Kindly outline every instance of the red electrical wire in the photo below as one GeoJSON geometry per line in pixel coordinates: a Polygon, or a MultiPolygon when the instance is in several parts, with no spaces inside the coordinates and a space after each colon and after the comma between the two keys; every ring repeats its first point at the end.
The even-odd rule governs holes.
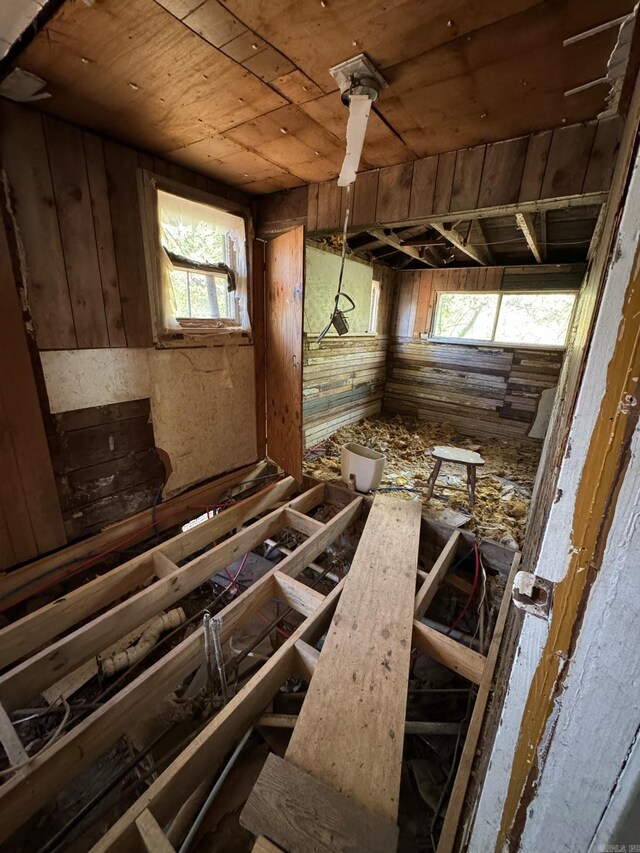
{"type": "Polygon", "coordinates": [[[458,625],[468,610],[475,595],[479,580],[480,574],[480,556],[477,542],[474,542],[475,564],[475,569],[473,586],[462,610],[446,633],[448,637],[458,625]]]}
{"type": "MultiPolygon", "coordinates": [[[[288,633],[276,626],[274,630],[287,640],[291,636],[288,633]]],[[[259,610],[257,615],[267,623],[270,623],[272,620],[265,614],[259,610]]]]}
{"type": "Polygon", "coordinates": [[[247,552],[244,557],[240,566],[235,576],[232,577],[227,566],[224,568],[224,572],[233,587],[240,593],[243,591],[237,583],[238,578],[243,570],[250,552],[247,552]]]}
{"type": "MultiPolygon", "coordinates": [[[[25,584],[24,595],[14,601],[11,594],[3,598],[11,598],[11,602],[7,607],[13,606],[21,601],[26,597],[34,595],[46,590],[51,586],[80,571],[92,565],[112,553],[119,550],[124,546],[140,538],[144,532],[156,528],[158,523],[177,515],[183,515],[184,509],[164,513],[149,524],[139,527],[130,534],[102,551],[81,562],[71,561],[68,566],[69,571],[48,580],[44,577],[41,584],[25,584]]],[[[206,510],[215,509],[223,509],[243,502],[239,501],[235,503],[216,504],[208,505],[206,510]]],[[[199,509],[206,508],[202,505],[187,505],[186,509],[199,509]]],[[[2,604],[2,598],[0,600],[0,611],[6,609],[2,604]]],[[[14,592],[20,595],[20,587],[14,592]]]]}

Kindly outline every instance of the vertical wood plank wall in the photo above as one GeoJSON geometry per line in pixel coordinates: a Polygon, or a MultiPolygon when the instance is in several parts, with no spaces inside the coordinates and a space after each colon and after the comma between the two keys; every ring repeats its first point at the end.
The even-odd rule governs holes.
{"type": "Polygon", "coordinates": [[[213,194],[247,204],[249,199],[240,192],[181,167],[85,131],[63,121],[2,100],[0,104],[0,161],[6,175],[29,276],[26,297],[34,328],[35,338],[39,350],[112,347],[144,347],[152,344],[152,336],[137,178],[137,170],[141,167],[213,194]]]}
{"type": "MultiPolygon", "coordinates": [[[[452,213],[608,191],[610,185],[622,131],[623,120],[618,116],[577,125],[571,125],[498,142],[431,156],[395,166],[360,172],[354,184],[350,228],[355,232],[375,226],[394,224],[452,213]]],[[[283,191],[260,198],[259,234],[274,234],[295,224],[306,224],[309,233],[341,231],[345,206],[344,193],[330,181],[283,191]]]]}
{"type": "MultiPolygon", "coordinates": [[[[148,399],[50,415],[37,351],[152,346],[152,334],[138,188],[138,169],[143,167],[186,185],[248,205],[250,200],[243,193],[183,168],[86,131],[40,112],[2,100],[0,104],[0,161],[11,210],[8,234],[17,261],[13,266],[20,274],[19,289],[3,268],[0,297],[5,308],[0,319],[4,355],[0,362],[0,465],[4,473],[0,491],[0,569],[34,557],[150,505],[164,481],[164,470],[155,446],[148,399]],[[32,340],[31,353],[20,306],[21,295],[32,340]]],[[[257,333],[264,319],[257,313],[257,333]]]]}
{"type": "Polygon", "coordinates": [[[6,233],[0,220],[0,568],[5,568],[64,544],[65,534],[38,396],[16,283],[13,262],[6,233]]]}
{"type": "MultiPolygon", "coordinates": [[[[437,291],[501,290],[506,277],[510,288],[519,277],[530,289],[545,288],[549,277],[556,288],[559,277],[557,273],[545,274],[533,268],[486,267],[451,270],[428,270],[399,274],[394,304],[383,406],[384,412],[406,414],[437,422],[448,421],[464,434],[509,437],[525,437],[533,423],[542,391],[557,386],[564,352],[556,349],[532,348],[497,345],[448,344],[421,339],[430,329],[437,291]]],[[[581,274],[576,269],[566,271],[567,287],[577,288],[581,274]]]]}
{"type": "Polygon", "coordinates": [[[373,269],[373,278],[381,283],[377,335],[337,337],[330,335],[318,344],[314,336],[305,335],[303,385],[304,439],[305,449],[313,446],[343,426],[380,412],[384,390],[391,312],[395,274],[393,270],[375,265],[373,269]]]}

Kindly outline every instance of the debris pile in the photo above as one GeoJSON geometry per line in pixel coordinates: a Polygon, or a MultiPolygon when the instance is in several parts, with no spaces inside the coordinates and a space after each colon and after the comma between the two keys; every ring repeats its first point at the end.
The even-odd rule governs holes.
{"type": "Polygon", "coordinates": [[[480,535],[513,547],[522,547],[532,489],[542,447],[531,442],[485,438],[477,439],[459,435],[450,423],[432,423],[404,416],[367,418],[342,428],[320,444],[307,450],[303,472],[307,475],[325,481],[340,480],[340,449],[345,443],[353,442],[384,453],[387,459],[380,490],[391,490],[408,499],[419,497],[425,499],[428,479],[433,467],[430,451],[435,445],[451,445],[478,451],[486,463],[478,472],[475,507],[470,510],[466,487],[465,471],[459,465],[443,464],[427,512],[437,518],[476,532],[480,535]]]}

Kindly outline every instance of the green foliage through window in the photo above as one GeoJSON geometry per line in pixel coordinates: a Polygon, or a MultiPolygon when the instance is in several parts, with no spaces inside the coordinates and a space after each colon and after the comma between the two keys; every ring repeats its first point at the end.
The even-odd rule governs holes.
{"type": "Polygon", "coordinates": [[[566,339],[576,297],[575,293],[561,292],[467,292],[438,293],[432,333],[432,337],[458,340],[483,341],[516,345],[564,346],[566,339]]]}

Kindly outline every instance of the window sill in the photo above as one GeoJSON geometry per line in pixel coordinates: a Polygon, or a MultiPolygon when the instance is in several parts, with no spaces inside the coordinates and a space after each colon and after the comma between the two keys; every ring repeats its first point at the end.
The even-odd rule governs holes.
{"type": "Polygon", "coordinates": [[[490,341],[474,340],[466,340],[454,338],[450,338],[434,337],[424,333],[419,336],[420,340],[430,343],[436,343],[465,346],[482,347],[496,349],[519,349],[542,350],[550,350],[562,352],[566,349],[566,345],[541,344],[525,343],[510,343],[490,341]]]}
{"type": "Polygon", "coordinates": [[[253,340],[251,335],[238,329],[222,329],[203,332],[166,332],[158,336],[156,343],[156,348],[163,349],[197,347],[208,347],[233,345],[240,346],[253,344],[253,340]]]}

